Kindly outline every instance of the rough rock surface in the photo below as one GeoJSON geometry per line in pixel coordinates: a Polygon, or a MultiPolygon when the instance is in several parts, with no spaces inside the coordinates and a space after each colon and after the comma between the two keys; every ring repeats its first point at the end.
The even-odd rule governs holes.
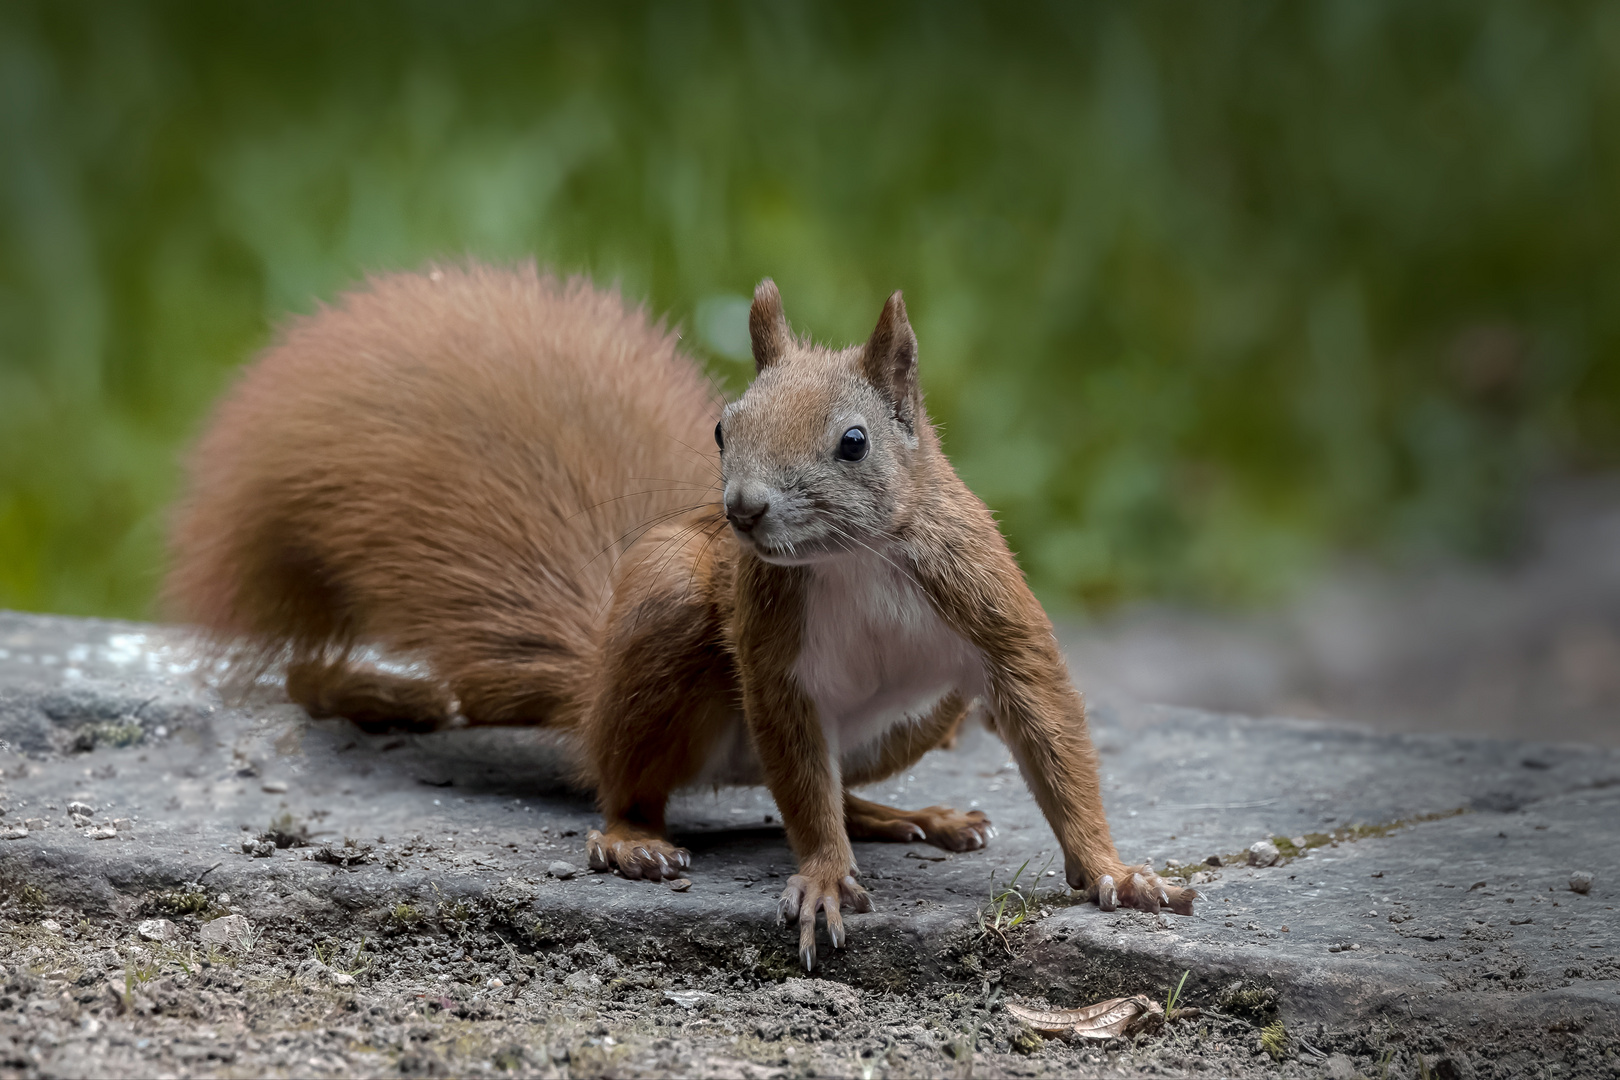
{"type": "Polygon", "coordinates": [[[851,943],[808,979],[794,967],[794,941],[775,925],[774,900],[793,865],[773,804],[762,789],[691,793],[671,809],[672,830],[695,853],[688,891],[554,866],[583,864],[583,834],[596,820],[588,797],[570,789],[566,751],[541,732],[454,730],[426,736],[367,736],[342,721],[314,722],[267,688],[258,703],[228,708],[197,680],[196,662],[177,632],[133,624],[0,614],[0,975],[0,1074],[471,1071],[493,1066],[538,1075],[697,1073],[708,1075],[922,1074],[1316,1073],[1337,1053],[1365,1073],[1506,1076],[1561,1060],[1576,1073],[1620,1075],[1620,752],[1593,747],[1374,734],[1356,728],[1093,702],[1111,820],[1122,853],[1190,876],[1203,893],[1195,918],[1100,912],[1067,896],[1053,839],[1000,744],[979,730],[868,796],[903,805],[953,804],[986,810],[1000,830],[989,850],[955,856],[923,845],[856,845],[877,911],[848,919],[851,943]],[[1139,992],[1162,998],[1187,970],[1179,1004],[1204,1010],[1165,1033],[1096,1047],[1043,1042],[998,1008],[1005,997],[1061,1008],[1139,992]],[[160,916],[175,923],[179,942],[143,940],[137,925],[160,916]],[[1281,848],[1276,866],[1248,867],[1244,852],[1262,838],[1281,848]],[[994,905],[1019,871],[1023,897],[994,905]],[[1586,894],[1569,888],[1574,872],[1594,875],[1586,894]],[[1259,1036],[1280,1021],[1276,1056],[1259,1036]]]}

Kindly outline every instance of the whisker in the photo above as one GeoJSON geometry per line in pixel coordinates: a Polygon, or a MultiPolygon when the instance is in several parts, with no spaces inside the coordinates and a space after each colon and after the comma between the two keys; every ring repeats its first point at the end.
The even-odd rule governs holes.
{"type": "Polygon", "coordinates": [[[910,569],[902,566],[884,553],[845,528],[835,519],[829,519],[828,525],[834,533],[854,544],[865,549],[886,562],[897,571],[909,577],[913,574],[910,569]]]}
{"type": "MultiPolygon", "coordinates": [[[[684,527],[673,536],[663,541],[650,552],[637,552],[640,558],[638,565],[644,565],[646,561],[657,556],[668,544],[677,539],[688,527],[684,527]]],[[[620,576],[617,572],[619,562],[636,551],[636,546],[641,538],[639,537],[615,558],[610,571],[616,578],[620,576]]],[[[604,603],[610,602],[618,594],[610,581],[608,592],[604,599],[604,603]]],[[[701,506],[690,508],[688,512],[695,512],[701,509],[701,506]]],[[[598,619],[602,616],[602,611],[600,608],[597,614],[598,619]]],[[[656,527],[657,523],[653,523],[652,527],[656,527]]],[[[665,515],[666,519],[671,515],[665,515]]]]}
{"type": "Polygon", "coordinates": [[[624,542],[630,535],[638,530],[647,530],[669,519],[710,506],[719,504],[711,502],[704,502],[686,506],[656,516],[630,528],[610,542],[578,568],[581,572],[593,562],[615,546],[624,542]]]}
{"type": "Polygon", "coordinates": [[[685,448],[711,469],[717,479],[721,479],[721,472],[717,465],[714,455],[700,451],[694,447],[673,435],[666,436],[685,448]]]}
{"type": "Polygon", "coordinates": [[[696,570],[700,567],[708,547],[721,532],[730,526],[723,517],[709,533],[697,556],[693,561],[689,574],[688,585],[682,595],[683,600],[690,595],[695,582],[696,570]]]}
{"type": "Polygon", "coordinates": [[[691,483],[689,479],[685,480],[665,477],[642,477],[632,476],[627,479],[646,482],[663,482],[710,490],[716,489],[714,485],[706,485],[691,483]]]}
{"type": "Polygon", "coordinates": [[[633,497],[682,490],[713,490],[701,485],[681,485],[677,487],[659,488],[627,493],[606,499],[583,508],[565,519],[571,521],[580,515],[614,502],[633,497]]]}
{"type": "Polygon", "coordinates": [[[668,549],[658,566],[651,576],[641,601],[638,605],[635,626],[639,626],[644,608],[665,569],[680,553],[682,544],[692,535],[708,526],[709,522],[700,520],[677,531],[675,535],[663,542],[650,557],[654,557],[668,549]]]}
{"type": "Polygon", "coordinates": [[[709,384],[715,395],[715,401],[723,407],[727,399],[725,388],[708,368],[705,364],[697,364],[698,369],[709,384]]]}

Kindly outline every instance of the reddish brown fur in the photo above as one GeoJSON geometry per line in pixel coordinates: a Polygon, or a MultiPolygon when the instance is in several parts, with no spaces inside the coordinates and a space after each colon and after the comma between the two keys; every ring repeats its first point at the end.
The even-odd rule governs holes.
{"type": "MultiPolygon", "coordinates": [[[[958,850],[983,845],[989,822],[939,806],[908,813],[858,799],[847,790],[895,774],[956,734],[969,702],[949,692],[922,721],[890,727],[857,756],[831,752],[818,712],[797,676],[814,568],[766,561],[726,523],[710,440],[721,406],[671,335],[613,294],[536,273],[472,266],[382,277],[287,330],[226,396],[192,458],[192,486],[176,523],[169,595],[178,613],[239,650],[249,672],[285,662],[289,693],[317,715],[345,715],[367,725],[437,726],[458,709],[469,723],[545,723],[575,733],[607,821],[588,843],[592,864],[634,877],[675,877],[690,859],[664,836],[664,806],[671,792],[700,780],[753,779],[769,785],[801,865],[781,903],[784,916],[798,917],[805,963],[813,964],[815,913],[824,909],[833,944],[842,943],[841,905],[868,909],[849,839],[925,839],[958,850]],[[430,679],[388,675],[348,663],[357,644],[425,663],[430,679]]],[[[818,468],[831,394],[853,387],[884,450],[837,508],[863,549],[878,550],[983,662],[985,703],[1066,853],[1068,882],[1105,902],[1190,912],[1193,892],[1165,887],[1147,870],[1123,865],[1110,839],[1083,710],[1046,620],[984,505],[960,482],[941,452],[916,384],[916,342],[896,293],[867,345],[834,353],[793,337],[769,281],[758,291],[750,323],[762,378],[726,415],[745,449],[725,457],[728,474],[747,465],[749,449],[818,468]]]]}
{"type": "Polygon", "coordinates": [[[531,265],[510,271],[474,266],[378,278],[312,317],[296,320],[223,399],[190,461],[191,487],[176,524],[167,596],[178,614],[231,641],[245,640],[271,658],[287,645],[296,659],[335,656],[359,641],[426,662],[474,723],[578,723],[587,703],[603,612],[612,597],[616,565],[648,522],[710,498],[716,470],[707,451],[719,402],[669,333],[611,293],[541,275],[531,265]]]}

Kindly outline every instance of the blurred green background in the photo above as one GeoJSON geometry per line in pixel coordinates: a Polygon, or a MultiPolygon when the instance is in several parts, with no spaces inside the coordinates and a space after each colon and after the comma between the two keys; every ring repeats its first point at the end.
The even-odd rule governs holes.
{"type": "Polygon", "coordinates": [[[734,389],[746,382],[744,299],[763,274],[779,280],[794,325],[837,343],[866,336],[888,291],[903,287],[921,340],[924,387],[959,471],[994,507],[1044,599],[1058,607],[1157,598],[1212,605],[1265,602],[1346,553],[1407,560],[1511,554],[1522,493],[1551,475],[1613,466],[1620,454],[1620,7],[1598,3],[1383,2],[1099,5],[775,3],[633,6],[520,3],[8,3],[0,6],[0,607],[134,616],[150,614],[180,455],[213,398],[288,312],[306,312],[364,274],[465,253],[587,271],[683,324],[688,341],[734,389]]]}

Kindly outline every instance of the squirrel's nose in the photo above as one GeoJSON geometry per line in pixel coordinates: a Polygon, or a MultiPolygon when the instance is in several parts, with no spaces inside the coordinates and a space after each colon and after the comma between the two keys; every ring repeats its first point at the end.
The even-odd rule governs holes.
{"type": "Polygon", "coordinates": [[[757,490],[750,490],[740,486],[726,493],[725,506],[727,518],[736,529],[744,533],[751,532],[769,508],[769,499],[765,492],[757,490]]]}

